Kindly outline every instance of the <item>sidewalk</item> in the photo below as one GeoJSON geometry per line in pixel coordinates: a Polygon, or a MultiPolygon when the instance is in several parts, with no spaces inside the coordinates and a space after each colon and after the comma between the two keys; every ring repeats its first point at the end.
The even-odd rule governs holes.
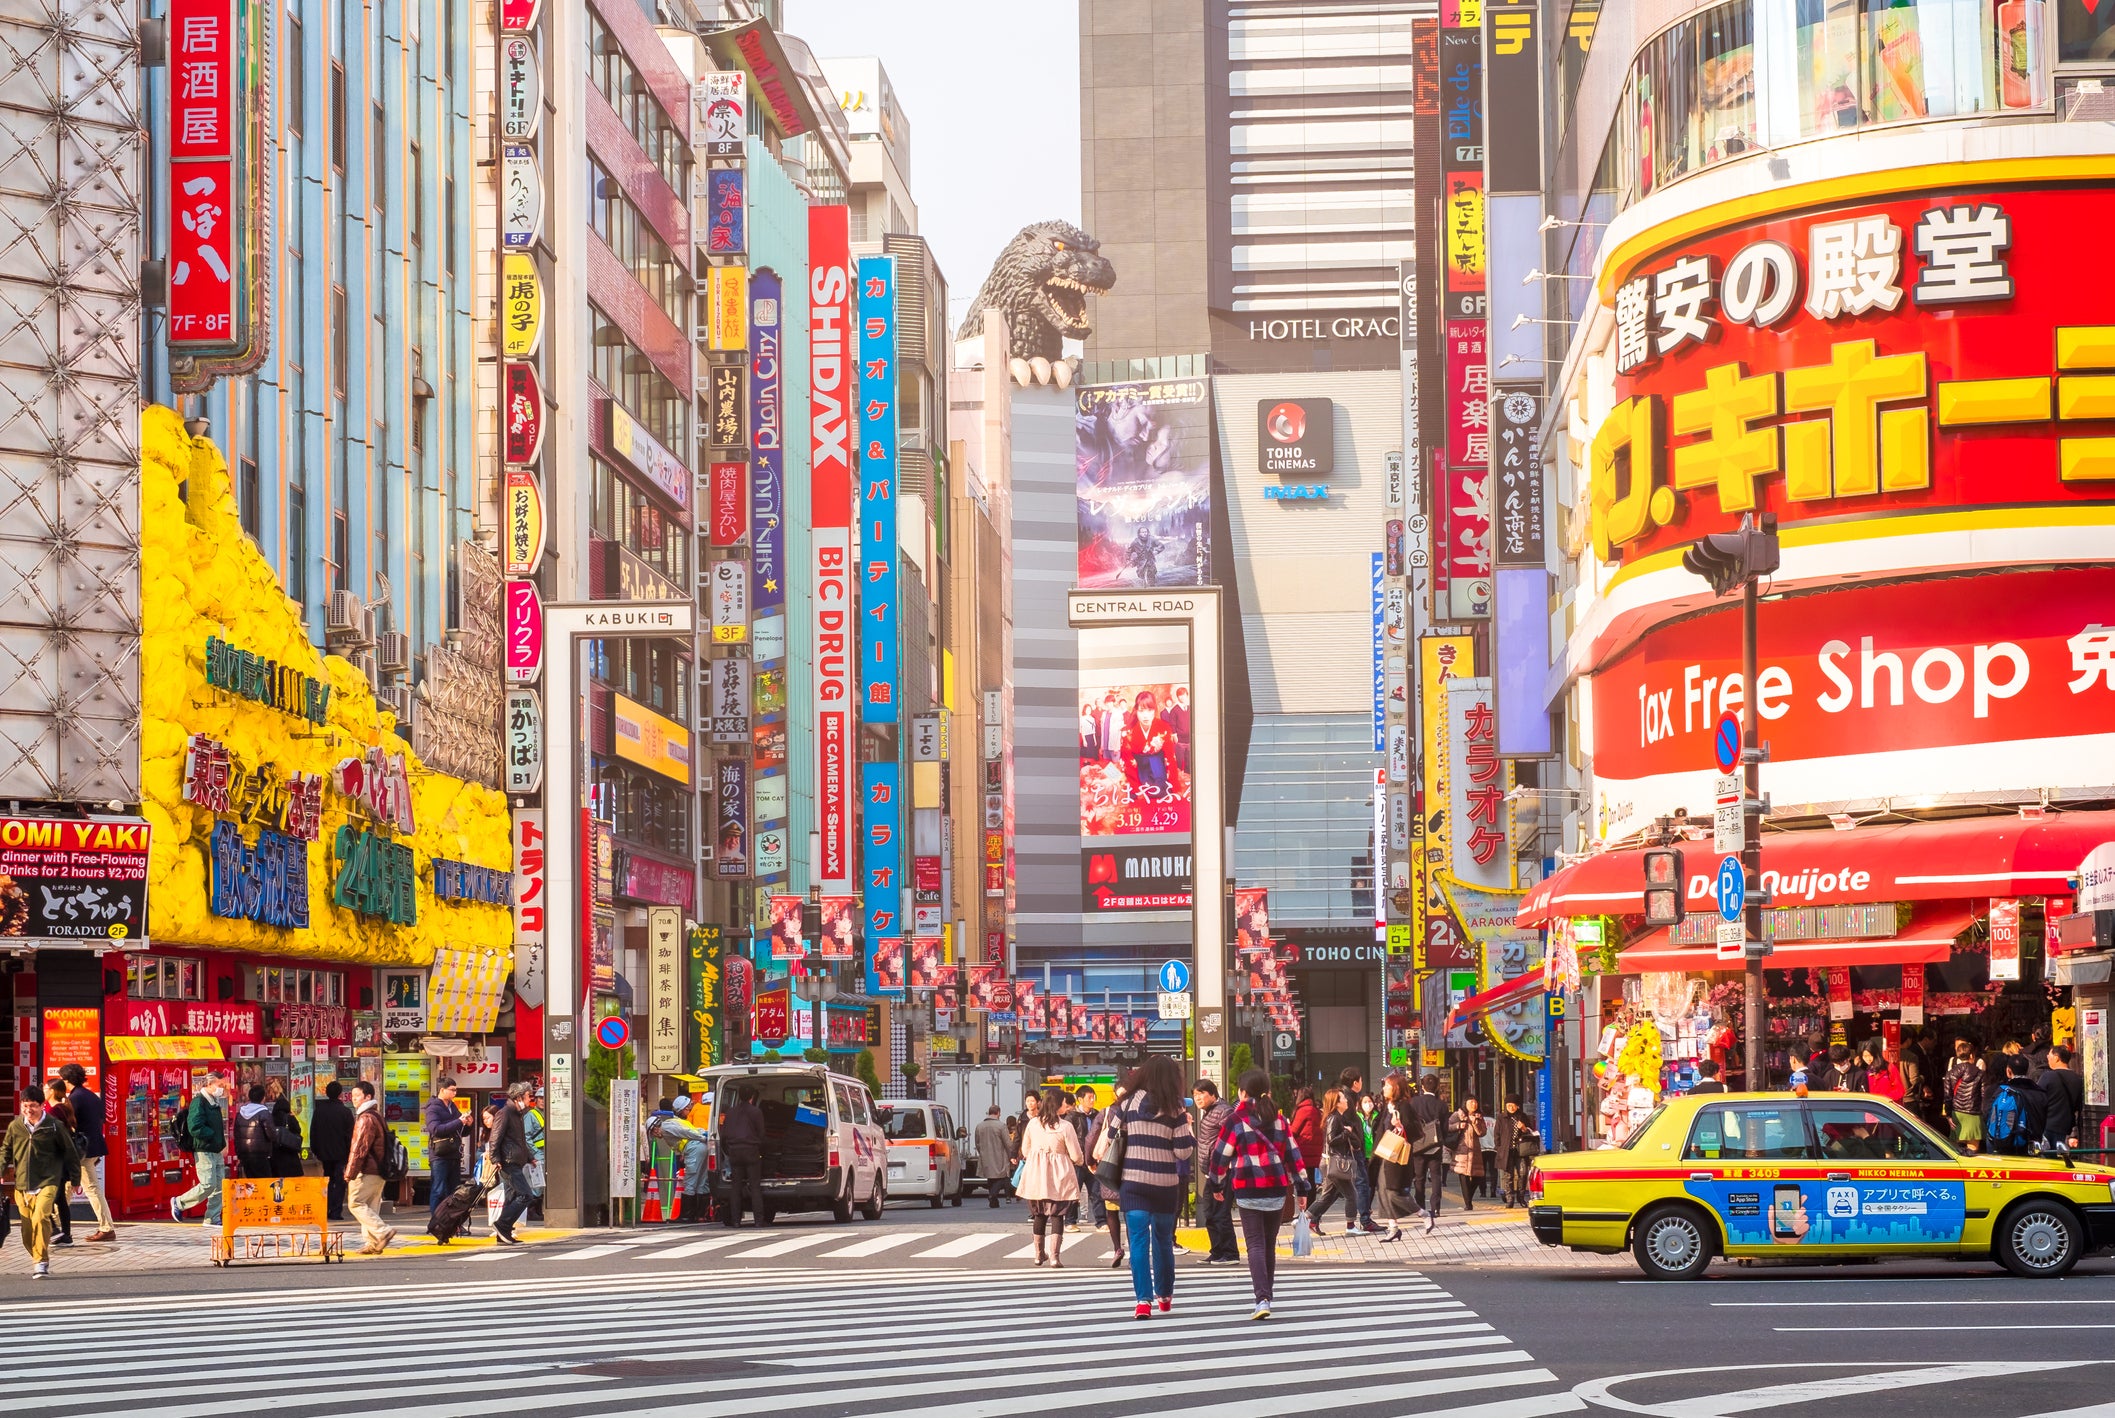
{"type": "MultiPolygon", "coordinates": [[[[1378,1235],[1348,1236],[1339,1217],[1333,1215],[1324,1235],[1317,1237],[1309,1260],[1360,1263],[1392,1262],[1420,1267],[1458,1265],[1533,1268],[1630,1269],[1629,1256],[1598,1256],[1540,1244],[1531,1232],[1525,1210],[1496,1208],[1465,1213],[1457,1209],[1442,1211],[1435,1231],[1427,1236],[1422,1219],[1404,1223],[1402,1240],[1382,1244],[1378,1235]]],[[[1210,1250],[1202,1228],[1182,1228],[1176,1233],[1179,1247],[1201,1255],[1210,1250]]],[[[1280,1256],[1290,1258],[1290,1224],[1281,1233],[1280,1256]]]]}
{"type": "MultiPolygon", "coordinates": [[[[219,1235],[196,1222],[161,1222],[119,1222],[116,1243],[88,1244],[79,1240],[71,1247],[53,1247],[51,1257],[53,1278],[69,1274],[196,1269],[211,1270],[210,1241],[219,1235]]],[[[352,1263],[426,1256],[456,1255],[498,1248],[489,1226],[480,1226],[474,1238],[457,1237],[449,1246],[436,1245],[418,1226],[426,1217],[422,1210],[384,1218],[397,1225],[399,1234],[383,1256],[359,1255],[362,1239],[357,1226],[335,1222],[331,1229],[342,1238],[345,1260],[352,1263]]],[[[29,1262],[17,1235],[0,1254],[0,1285],[12,1279],[29,1280],[29,1262]]],[[[245,1261],[239,1253],[229,1270],[268,1265],[309,1265],[323,1263],[314,1255],[245,1261]]],[[[521,1227],[516,1234],[527,1244],[552,1241],[576,1234],[570,1230],[521,1227]]],[[[237,1233],[238,1247],[252,1232],[237,1233]]],[[[77,1223],[77,1238],[88,1229],[77,1223]]],[[[306,1232],[313,1248],[314,1232],[306,1232]]]]}

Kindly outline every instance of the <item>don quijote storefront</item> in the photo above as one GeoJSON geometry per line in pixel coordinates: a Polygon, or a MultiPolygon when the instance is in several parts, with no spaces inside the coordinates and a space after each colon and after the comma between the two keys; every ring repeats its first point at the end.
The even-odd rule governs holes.
{"type": "Polygon", "coordinates": [[[1988,1048],[2040,1033],[2084,1048],[2092,1097],[2106,1104],[2105,1014],[2065,962],[2079,866],[2115,825],[2115,518],[2115,290],[2081,276],[2079,236],[2115,221],[2107,158],[1974,161],[1816,181],[1673,212],[1684,191],[1663,193],[1656,225],[1621,224],[1598,272],[1603,345],[1574,363],[1572,453],[1583,463],[1578,618],[1550,694],[1569,694],[1592,768],[1586,857],[1529,893],[1520,921],[1552,928],[1552,959],[1599,979],[1599,1011],[1580,1041],[1604,1091],[1640,1070],[1655,1095],[1708,1055],[1740,1068],[1739,960],[1721,961],[1714,946],[1711,725],[1724,713],[1757,715],[1769,809],[1764,837],[1771,1083],[1812,1040],[1895,1043],[1932,1029],[1942,1052],[1960,1035],[1988,1048]],[[1775,516],[1783,563],[1763,589],[1754,695],[1742,683],[1740,611],[1679,565],[1687,546],[1752,514],[1775,516]],[[1684,848],[1689,919],[1671,931],[1643,928],[1641,844],[1649,839],[1684,848]]]}
{"type": "Polygon", "coordinates": [[[141,888],[138,926],[75,941],[40,940],[33,975],[15,978],[16,1016],[28,998],[40,1026],[28,1052],[47,1074],[69,1059],[94,1067],[108,1108],[108,1194],[122,1216],[166,1215],[166,1199],[191,1185],[191,1163],[170,1140],[170,1121],[211,1067],[234,1074],[238,1104],[251,1083],[287,1105],[306,1138],[313,1105],[333,1079],[368,1078],[382,1089],[386,1120],[425,1170],[419,1113],[440,1071],[457,1074],[471,1090],[503,1086],[507,1057],[501,1019],[512,956],[510,820],[498,791],[425,768],[378,702],[366,674],[343,658],[322,655],[238,522],[223,460],[166,409],[143,414],[141,806],[134,881],[106,882],[93,903],[71,886],[74,910],[108,906],[123,889],[141,888]]]}

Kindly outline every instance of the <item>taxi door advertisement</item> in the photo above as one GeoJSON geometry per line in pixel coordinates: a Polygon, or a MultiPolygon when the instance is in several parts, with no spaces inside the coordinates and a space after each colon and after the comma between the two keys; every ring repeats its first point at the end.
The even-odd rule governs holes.
{"type": "Polygon", "coordinates": [[[1685,1190],[1716,1213],[1724,1225],[1729,1247],[1814,1246],[1907,1246],[1960,1244],[1966,1223],[1965,1182],[1949,1180],[1866,1177],[1838,1179],[1690,1179],[1685,1190]]]}

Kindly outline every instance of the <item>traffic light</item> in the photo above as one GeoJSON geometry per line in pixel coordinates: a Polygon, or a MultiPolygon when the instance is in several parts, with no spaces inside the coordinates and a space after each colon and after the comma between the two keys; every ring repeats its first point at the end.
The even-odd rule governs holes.
{"type": "Polygon", "coordinates": [[[1647,849],[1643,855],[1645,882],[1643,897],[1646,924],[1655,927],[1671,927],[1679,924],[1686,916],[1683,855],[1678,849],[1647,849]]]}
{"type": "Polygon", "coordinates": [[[1744,514],[1738,532],[1705,535],[1683,553],[1683,568],[1705,579],[1717,594],[1723,595],[1739,587],[1744,581],[1773,574],[1780,565],[1780,551],[1774,514],[1766,515],[1758,528],[1753,514],[1744,514]]]}

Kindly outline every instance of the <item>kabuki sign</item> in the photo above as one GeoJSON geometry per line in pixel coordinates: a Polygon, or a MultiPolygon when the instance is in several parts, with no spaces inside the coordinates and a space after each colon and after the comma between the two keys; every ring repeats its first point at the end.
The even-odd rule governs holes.
{"type": "Polygon", "coordinates": [[[1723,228],[1681,245],[1619,250],[1610,265],[1617,401],[1593,434],[1591,529],[1600,558],[1647,556],[1733,526],[1748,511],[1774,511],[1782,522],[2104,501],[2115,494],[2115,397],[2106,392],[2115,369],[2115,290],[2078,278],[2079,235],[2115,224],[2115,194],[2102,187],[2010,187],[1975,181],[1966,169],[1960,190],[1809,209],[1723,228]]]}

